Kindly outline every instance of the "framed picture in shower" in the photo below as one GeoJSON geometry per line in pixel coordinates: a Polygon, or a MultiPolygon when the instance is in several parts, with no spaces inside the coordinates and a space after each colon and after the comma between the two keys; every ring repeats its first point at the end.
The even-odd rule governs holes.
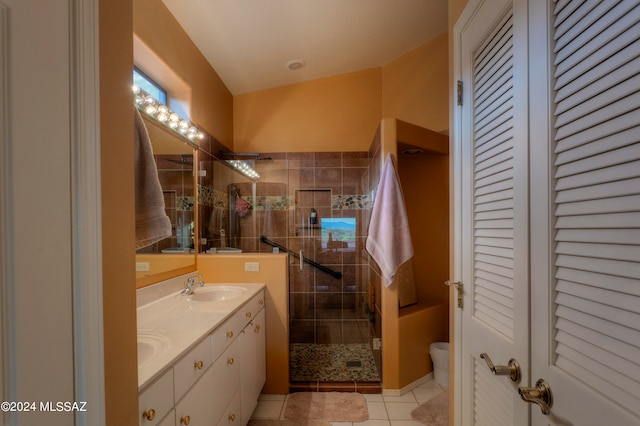
{"type": "Polygon", "coordinates": [[[322,248],[328,251],[333,251],[348,252],[355,251],[356,245],[356,218],[321,218],[321,232],[322,248]]]}

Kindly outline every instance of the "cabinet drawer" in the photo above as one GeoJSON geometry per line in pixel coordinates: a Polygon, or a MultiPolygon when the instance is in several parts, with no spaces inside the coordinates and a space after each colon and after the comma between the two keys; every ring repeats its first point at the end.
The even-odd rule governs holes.
{"type": "Polygon", "coordinates": [[[173,408],[169,413],[162,421],[157,424],[157,426],[175,426],[175,411],[173,408]]]}
{"type": "Polygon", "coordinates": [[[264,290],[262,290],[249,301],[239,312],[244,312],[245,325],[250,321],[254,319],[259,311],[264,308],[265,304],[265,297],[264,290]]]}
{"type": "Polygon", "coordinates": [[[241,309],[228,319],[219,327],[214,332],[211,337],[212,341],[213,360],[215,361],[239,335],[245,324],[245,316],[244,309],[241,309]]]}
{"type": "Polygon", "coordinates": [[[211,345],[210,339],[205,339],[194,348],[180,360],[176,363],[173,369],[175,393],[175,401],[177,402],[191,386],[207,369],[212,364],[211,345]]]}
{"type": "Polygon", "coordinates": [[[173,393],[173,372],[171,368],[141,393],[139,395],[139,426],[156,426],[162,418],[172,409],[174,404],[173,393]]]}
{"type": "Polygon", "coordinates": [[[214,393],[214,373],[210,367],[186,394],[182,400],[175,406],[175,420],[176,426],[181,426],[190,424],[192,426],[205,426],[214,425],[216,420],[213,409],[211,405],[211,397],[214,393]]]}
{"type": "Polygon", "coordinates": [[[215,387],[213,403],[216,422],[220,419],[230,401],[240,386],[240,366],[239,341],[237,338],[230,346],[215,362],[212,368],[215,379],[215,387]]]}
{"type": "Polygon", "coordinates": [[[233,398],[222,415],[217,424],[217,426],[239,426],[243,424],[240,414],[241,402],[241,398],[240,391],[238,391],[233,398]]]}

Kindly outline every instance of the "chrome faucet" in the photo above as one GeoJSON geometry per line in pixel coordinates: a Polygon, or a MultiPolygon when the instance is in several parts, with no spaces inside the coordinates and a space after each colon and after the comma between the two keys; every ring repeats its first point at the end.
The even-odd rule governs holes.
{"type": "Polygon", "coordinates": [[[194,294],[194,286],[199,285],[197,286],[202,287],[204,285],[204,281],[202,281],[200,275],[196,276],[193,276],[188,278],[184,284],[185,288],[184,289],[180,294],[185,296],[194,294]],[[195,282],[197,281],[195,280],[200,280],[200,281],[195,282]]]}

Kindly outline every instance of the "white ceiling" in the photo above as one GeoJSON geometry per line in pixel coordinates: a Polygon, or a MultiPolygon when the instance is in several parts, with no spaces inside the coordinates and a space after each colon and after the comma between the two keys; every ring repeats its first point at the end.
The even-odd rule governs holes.
{"type": "Polygon", "coordinates": [[[230,91],[235,95],[382,66],[447,30],[447,0],[162,0],[173,14],[216,71],[230,91]],[[293,59],[299,59],[307,63],[302,69],[288,70],[284,64],[293,59]]]}

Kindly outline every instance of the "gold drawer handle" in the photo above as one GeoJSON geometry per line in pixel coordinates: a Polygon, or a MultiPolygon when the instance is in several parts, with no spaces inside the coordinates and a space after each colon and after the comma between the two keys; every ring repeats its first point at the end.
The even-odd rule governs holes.
{"type": "Polygon", "coordinates": [[[234,364],[234,360],[233,357],[229,357],[231,358],[228,358],[227,364],[229,365],[233,365],[234,364]]]}
{"type": "Polygon", "coordinates": [[[251,312],[247,312],[246,315],[247,318],[251,318],[252,314],[251,312]]]}
{"type": "Polygon", "coordinates": [[[156,414],[154,409],[150,409],[144,412],[143,413],[143,418],[144,418],[150,421],[154,419],[156,414]]]}
{"type": "Polygon", "coordinates": [[[262,299],[260,299],[259,302],[260,305],[264,305],[264,300],[262,299]]]}
{"type": "Polygon", "coordinates": [[[188,415],[183,417],[180,420],[180,424],[189,425],[190,423],[190,418],[188,415]]]}
{"type": "Polygon", "coordinates": [[[228,331],[227,333],[227,337],[229,338],[233,338],[233,331],[228,331]]]}
{"type": "Polygon", "coordinates": [[[198,369],[202,369],[203,367],[203,361],[199,360],[201,361],[197,361],[194,365],[194,368],[198,369]]]}
{"type": "Polygon", "coordinates": [[[254,331],[256,332],[254,333],[259,333],[260,331],[260,324],[257,324],[255,327],[254,331]]]}
{"type": "Polygon", "coordinates": [[[234,415],[236,414],[230,414],[229,416],[229,420],[233,422],[234,421],[235,421],[236,416],[234,415]]]}

